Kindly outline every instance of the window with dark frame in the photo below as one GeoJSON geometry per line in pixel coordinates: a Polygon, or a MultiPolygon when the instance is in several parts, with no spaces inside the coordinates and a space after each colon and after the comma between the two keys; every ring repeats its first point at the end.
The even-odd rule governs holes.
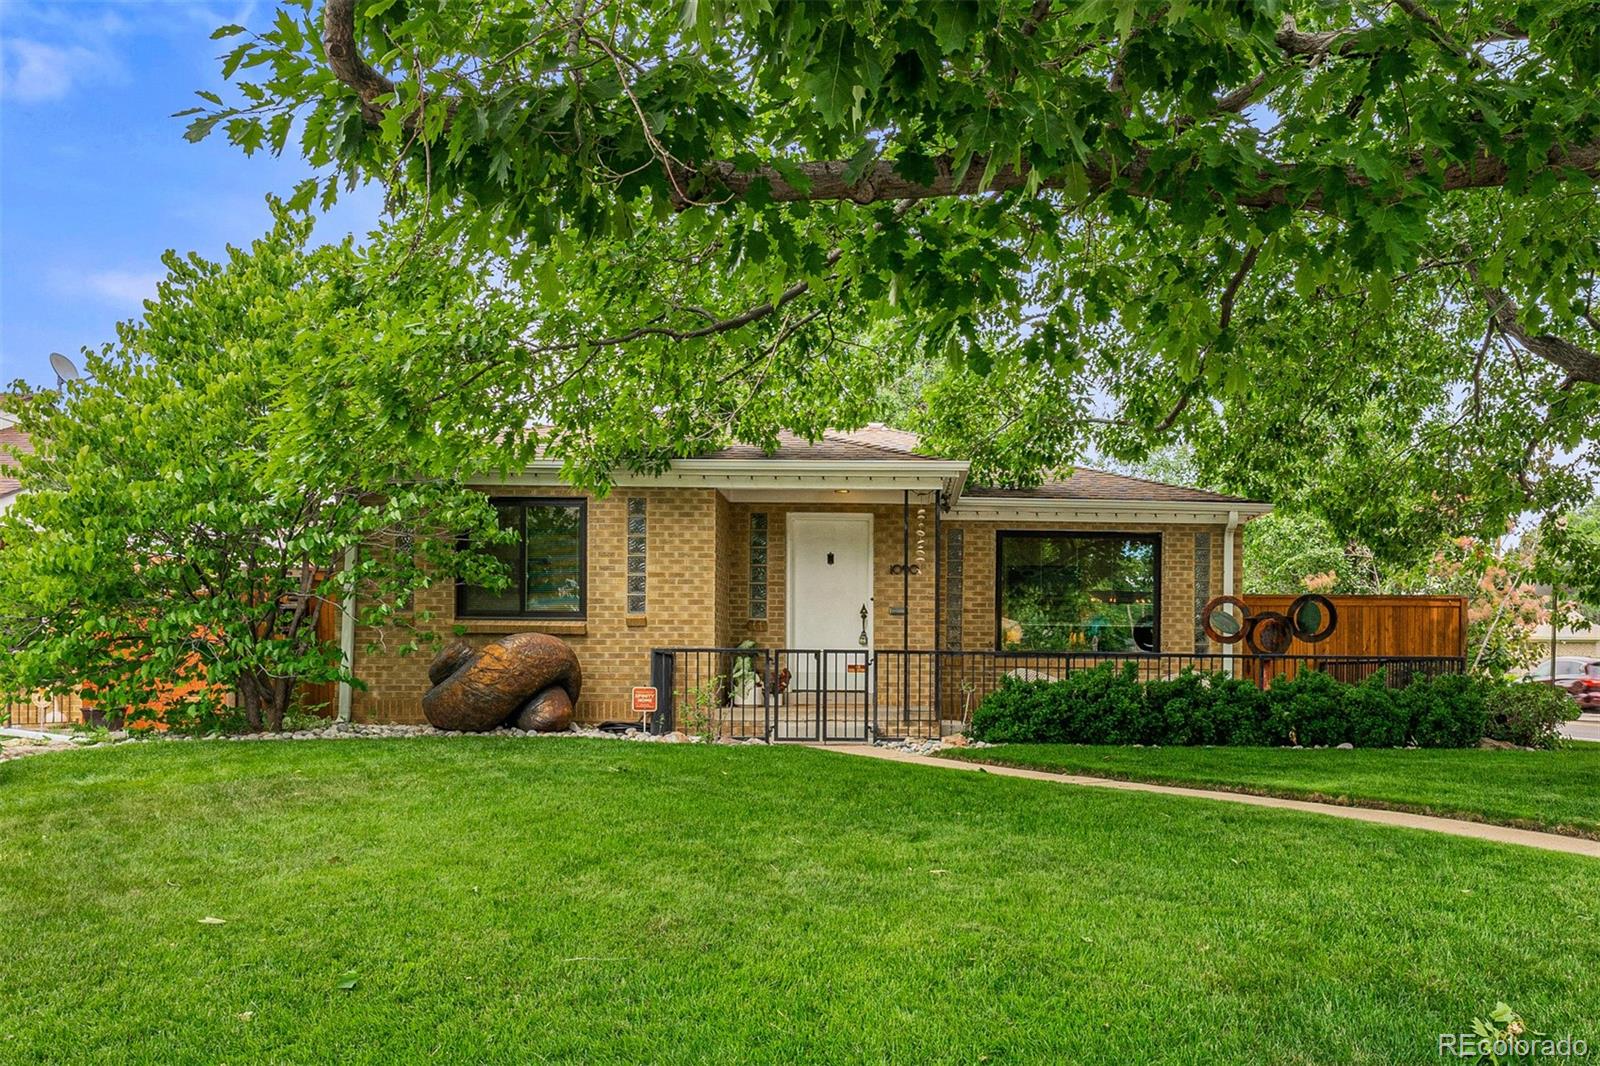
{"type": "Polygon", "coordinates": [[[996,534],[996,645],[1000,650],[1132,653],[1153,653],[1159,648],[1160,540],[1156,535],[1038,531],[1003,531],[996,534]]]}
{"type": "Polygon", "coordinates": [[[768,516],[764,513],[753,513],[750,517],[749,540],[749,617],[756,620],[765,619],[767,615],[768,577],[768,516]]]}
{"type": "Polygon", "coordinates": [[[504,563],[512,582],[507,588],[497,591],[460,582],[457,588],[457,616],[471,618],[585,619],[587,598],[586,500],[570,498],[491,499],[503,529],[515,531],[514,541],[480,548],[504,563]]]}
{"type": "Polygon", "coordinates": [[[646,613],[646,562],[648,527],[646,499],[638,497],[630,497],[627,501],[626,566],[626,610],[629,615],[641,615],[646,613]]]}

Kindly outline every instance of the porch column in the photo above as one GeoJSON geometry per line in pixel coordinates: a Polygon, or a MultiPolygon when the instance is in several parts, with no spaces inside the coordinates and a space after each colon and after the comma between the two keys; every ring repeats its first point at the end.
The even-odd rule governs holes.
{"type": "Polygon", "coordinates": [[[902,724],[908,723],[910,714],[909,598],[911,565],[910,546],[910,489],[903,490],[902,518],[903,536],[901,573],[903,586],[902,599],[902,724]]]}
{"type": "Polygon", "coordinates": [[[944,500],[942,489],[935,489],[933,495],[933,564],[931,578],[933,601],[933,699],[935,728],[942,734],[942,651],[945,643],[942,625],[941,593],[942,589],[942,569],[941,512],[944,500]]]}

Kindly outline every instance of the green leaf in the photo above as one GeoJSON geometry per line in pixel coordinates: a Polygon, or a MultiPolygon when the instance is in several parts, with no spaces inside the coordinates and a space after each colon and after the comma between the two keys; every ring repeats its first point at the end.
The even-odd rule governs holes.
{"type": "Polygon", "coordinates": [[[803,87],[816,104],[827,126],[839,127],[846,125],[846,117],[855,106],[857,82],[852,62],[853,55],[843,36],[833,37],[816,58],[813,69],[802,79],[803,87]]]}
{"type": "Polygon", "coordinates": [[[936,6],[933,30],[935,39],[944,55],[950,55],[967,47],[976,30],[977,23],[978,5],[968,0],[946,0],[936,6]]]}
{"type": "Polygon", "coordinates": [[[216,40],[246,32],[246,27],[235,24],[227,24],[221,26],[212,33],[210,39],[216,40]]]}

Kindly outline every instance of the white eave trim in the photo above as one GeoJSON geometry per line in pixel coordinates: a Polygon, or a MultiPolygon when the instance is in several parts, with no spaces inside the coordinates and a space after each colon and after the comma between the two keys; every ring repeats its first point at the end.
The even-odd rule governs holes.
{"type": "MultiPolygon", "coordinates": [[[[845,460],[811,461],[772,459],[701,459],[674,461],[666,472],[652,475],[618,471],[612,483],[618,487],[695,487],[745,489],[835,489],[839,488],[956,491],[964,482],[968,463],[939,460],[845,460]]],[[[473,478],[472,484],[490,486],[562,486],[559,462],[541,461],[530,464],[523,473],[499,477],[473,478]]]]}
{"type": "Polygon", "coordinates": [[[1244,518],[1261,516],[1271,511],[1271,504],[1233,501],[1179,501],[1058,499],[1015,497],[974,497],[958,501],[948,514],[949,520],[968,521],[1130,522],[1165,524],[1215,524],[1228,522],[1231,514],[1244,518]]]}

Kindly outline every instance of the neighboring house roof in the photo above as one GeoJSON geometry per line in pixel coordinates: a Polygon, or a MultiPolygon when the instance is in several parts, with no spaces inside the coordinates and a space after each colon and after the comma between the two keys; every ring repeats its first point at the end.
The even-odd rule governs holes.
{"type": "MultiPolygon", "coordinates": [[[[33,448],[26,433],[8,421],[0,424],[0,467],[7,467],[16,455],[23,454],[32,454],[33,448]]],[[[20,489],[20,483],[15,476],[0,469],[0,508],[1,510],[20,489]]]]}

